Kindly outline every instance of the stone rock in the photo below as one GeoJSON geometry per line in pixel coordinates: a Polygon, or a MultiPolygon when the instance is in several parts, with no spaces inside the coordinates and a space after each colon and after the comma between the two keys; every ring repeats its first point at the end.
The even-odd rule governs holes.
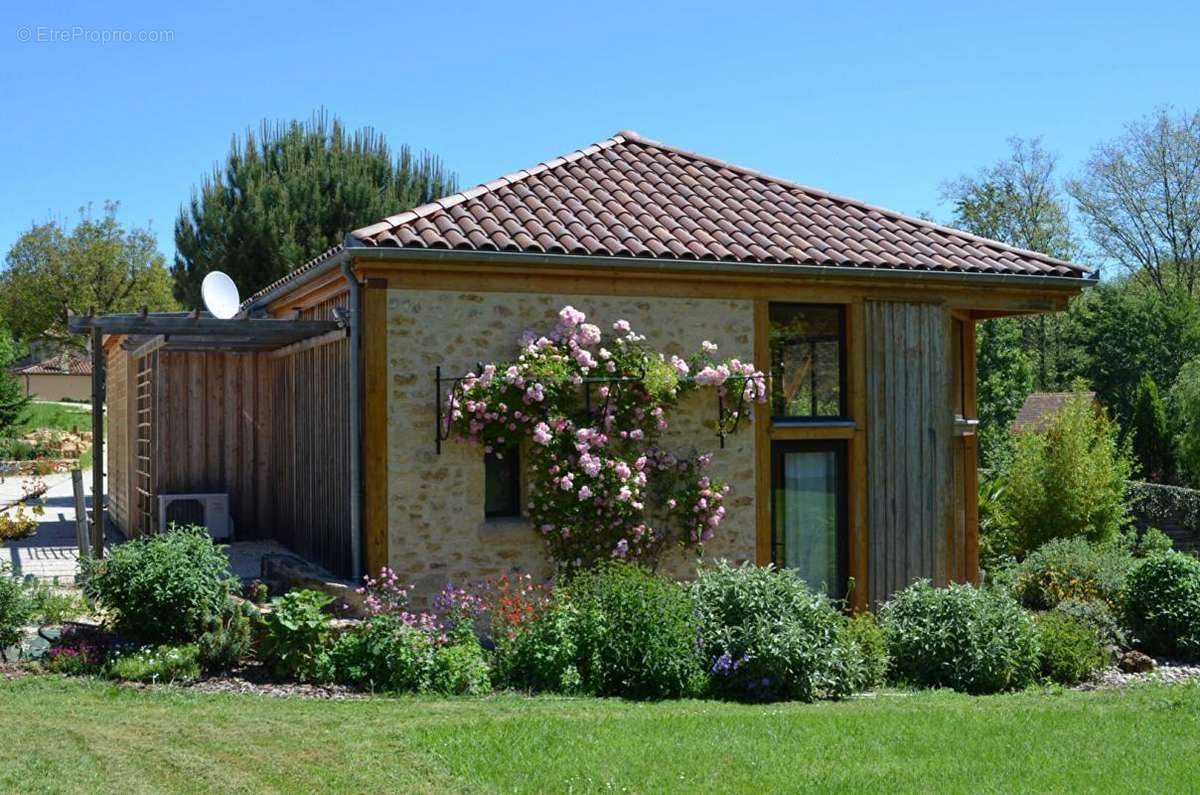
{"type": "Polygon", "coordinates": [[[1144,673],[1153,671],[1155,667],[1155,663],[1153,659],[1147,655],[1137,651],[1129,651],[1122,655],[1117,665],[1123,673],[1144,673]]]}
{"type": "Polygon", "coordinates": [[[319,567],[294,555],[282,553],[264,555],[261,562],[262,579],[280,583],[286,589],[304,589],[320,591],[334,598],[330,608],[338,616],[357,618],[365,616],[365,596],[357,591],[356,585],[346,580],[335,577],[319,567]]]}

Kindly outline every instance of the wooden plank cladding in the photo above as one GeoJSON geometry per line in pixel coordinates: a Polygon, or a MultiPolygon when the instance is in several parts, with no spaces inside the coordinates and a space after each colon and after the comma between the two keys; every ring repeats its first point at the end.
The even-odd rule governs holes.
{"type": "Polygon", "coordinates": [[[302,556],[346,577],[351,574],[349,450],[349,342],[344,339],[283,357],[259,356],[259,366],[267,373],[272,408],[270,425],[262,436],[271,484],[263,498],[271,506],[269,523],[274,538],[302,556]]]}
{"type": "Polygon", "coordinates": [[[952,520],[951,439],[953,421],[948,350],[949,313],[939,304],[867,301],[865,324],[867,367],[867,461],[870,564],[869,585],[871,603],[876,605],[917,578],[927,578],[939,585],[946,584],[948,569],[962,570],[948,561],[948,529],[952,520]]]}
{"type": "MultiPolygon", "coordinates": [[[[110,446],[110,482],[129,485],[127,502],[109,488],[117,506],[112,518],[128,536],[158,532],[157,496],[175,493],[228,493],[236,540],[273,540],[342,576],[351,574],[349,452],[349,340],[333,334],[277,352],[174,351],[162,349],[135,357],[116,345],[108,358],[129,373],[128,389],[111,394],[109,412],[118,419],[109,436],[129,434],[129,444],[110,446]]],[[[329,319],[346,298],[341,295],[305,311],[306,319],[329,319]]]]}

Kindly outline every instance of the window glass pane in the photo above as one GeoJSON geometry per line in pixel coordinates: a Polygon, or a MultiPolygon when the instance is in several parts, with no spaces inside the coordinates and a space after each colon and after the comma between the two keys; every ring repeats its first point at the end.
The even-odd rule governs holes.
{"type": "Polygon", "coordinates": [[[775,503],[776,543],[782,547],[777,550],[777,563],[796,572],[813,589],[819,591],[823,589],[831,595],[837,596],[843,586],[839,572],[839,487],[839,454],[833,450],[813,450],[809,451],[784,451],[778,466],[775,503]]]}
{"type": "Polygon", "coordinates": [[[842,306],[771,304],[770,309],[770,342],[773,415],[779,417],[840,417],[844,415],[842,404],[842,306]]]}
{"type": "Polygon", "coordinates": [[[520,516],[520,475],[519,452],[516,448],[500,452],[485,454],[485,517],[520,516]]]}

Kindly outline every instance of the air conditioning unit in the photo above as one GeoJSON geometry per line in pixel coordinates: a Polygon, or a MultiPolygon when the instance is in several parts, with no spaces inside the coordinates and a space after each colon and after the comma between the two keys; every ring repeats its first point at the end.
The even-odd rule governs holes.
{"type": "Polygon", "coordinates": [[[172,525],[193,525],[205,527],[214,540],[231,540],[233,536],[233,523],[229,514],[229,501],[228,494],[173,494],[159,496],[159,531],[165,531],[172,525]]]}

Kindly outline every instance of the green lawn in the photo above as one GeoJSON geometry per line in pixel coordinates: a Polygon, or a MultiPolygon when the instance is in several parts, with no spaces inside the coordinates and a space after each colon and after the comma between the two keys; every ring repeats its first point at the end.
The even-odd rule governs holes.
{"type": "MultiPolygon", "coordinates": [[[[92,421],[90,407],[84,406],[79,407],[59,404],[30,403],[14,428],[14,435],[20,435],[36,429],[49,428],[66,431],[91,431],[92,421]]],[[[93,448],[89,447],[80,459],[80,469],[87,469],[91,467],[94,457],[93,448]]]]}
{"type": "Polygon", "coordinates": [[[0,791],[43,792],[249,792],[732,791],[940,792],[1083,791],[1185,792],[1200,789],[1200,687],[1182,687],[1096,693],[1030,693],[976,698],[947,693],[891,694],[842,703],[751,706],[692,701],[644,704],[599,700],[499,696],[478,700],[376,699],[338,703],[250,696],[212,696],[175,691],[141,692],[100,684],[39,677],[0,683],[0,708],[5,736],[0,745],[0,791]]]}
{"type": "Polygon", "coordinates": [[[41,403],[30,403],[16,425],[19,433],[42,428],[51,428],[68,431],[76,430],[83,431],[91,431],[92,423],[90,408],[41,403]]]}

